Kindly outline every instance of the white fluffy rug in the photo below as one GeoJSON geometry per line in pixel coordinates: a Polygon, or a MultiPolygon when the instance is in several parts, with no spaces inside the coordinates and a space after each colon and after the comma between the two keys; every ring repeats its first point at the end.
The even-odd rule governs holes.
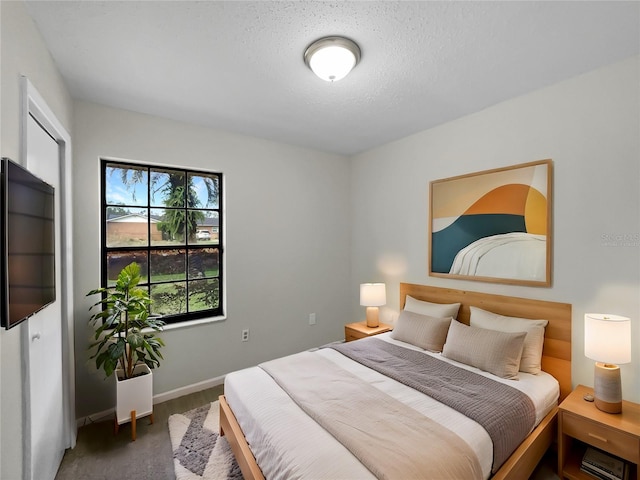
{"type": "Polygon", "coordinates": [[[176,480],[241,480],[243,477],[227,441],[224,437],[219,437],[219,402],[215,401],[208,405],[180,414],[171,415],[168,420],[169,430],[173,453],[176,480]]]}

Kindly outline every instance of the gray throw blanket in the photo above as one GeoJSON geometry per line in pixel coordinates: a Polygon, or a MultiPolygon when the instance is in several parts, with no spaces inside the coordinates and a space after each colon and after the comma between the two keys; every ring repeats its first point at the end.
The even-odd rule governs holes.
{"type": "MultiPolygon", "coordinates": [[[[259,364],[303,411],[334,437],[380,480],[422,480],[427,479],[450,480],[479,480],[483,478],[481,466],[473,450],[462,438],[430,418],[418,412],[320,355],[309,352],[303,352],[259,364]]],[[[323,445],[318,445],[320,457],[323,445]]]]}
{"type": "Polygon", "coordinates": [[[452,365],[439,359],[371,337],[357,341],[330,345],[333,349],[362,364],[421,392],[456,410],[480,424],[488,433],[493,443],[494,449],[492,472],[496,472],[504,462],[531,431],[535,423],[535,411],[533,403],[527,395],[514,388],[491,379],[452,365]]]}

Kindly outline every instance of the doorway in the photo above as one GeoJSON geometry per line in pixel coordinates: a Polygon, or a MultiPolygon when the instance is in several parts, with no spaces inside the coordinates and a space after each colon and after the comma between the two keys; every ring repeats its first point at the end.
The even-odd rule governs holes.
{"type": "Polygon", "coordinates": [[[66,449],[76,445],[73,333],[72,261],[71,254],[71,172],[70,136],[26,77],[22,77],[22,164],[32,172],[55,188],[56,270],[56,301],[30,318],[22,330],[22,343],[25,361],[23,365],[23,388],[25,403],[23,414],[24,445],[23,450],[23,479],[53,480],[66,449]]]}

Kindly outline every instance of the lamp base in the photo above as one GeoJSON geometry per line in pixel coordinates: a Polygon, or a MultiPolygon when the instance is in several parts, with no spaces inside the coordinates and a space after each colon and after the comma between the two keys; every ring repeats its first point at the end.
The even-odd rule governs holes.
{"type": "Polygon", "coordinates": [[[379,326],[379,307],[366,307],[366,323],[367,327],[371,328],[379,326]]]}
{"type": "Polygon", "coordinates": [[[622,395],[620,369],[617,365],[596,362],[595,366],[594,379],[594,389],[595,403],[596,407],[602,411],[609,413],[620,413],[622,410],[622,395]]]}

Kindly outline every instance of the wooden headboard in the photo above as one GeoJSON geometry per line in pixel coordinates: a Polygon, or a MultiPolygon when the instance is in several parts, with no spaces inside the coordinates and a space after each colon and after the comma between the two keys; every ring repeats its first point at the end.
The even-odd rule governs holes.
{"type": "Polygon", "coordinates": [[[400,283],[400,309],[404,308],[406,295],[421,300],[437,303],[461,303],[457,319],[465,324],[469,324],[470,312],[469,306],[473,306],[502,315],[534,319],[546,319],[549,323],[545,330],[545,338],[542,359],[542,370],[554,376],[560,384],[560,402],[572,391],[571,372],[571,336],[572,306],[569,304],[467,291],[405,283],[400,283]]]}

